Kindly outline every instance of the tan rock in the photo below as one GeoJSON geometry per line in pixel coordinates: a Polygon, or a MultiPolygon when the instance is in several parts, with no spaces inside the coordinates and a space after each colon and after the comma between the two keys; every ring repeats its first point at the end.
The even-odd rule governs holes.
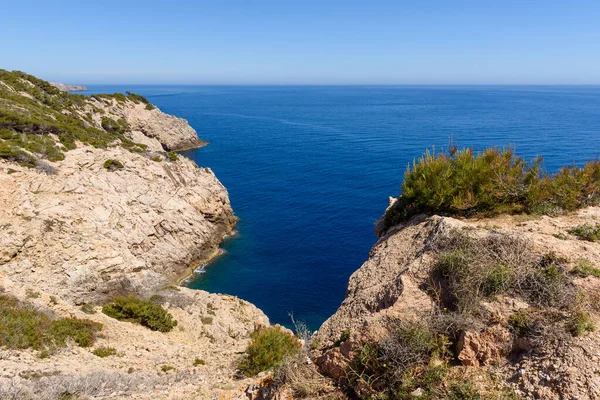
{"type": "Polygon", "coordinates": [[[512,347],[513,335],[505,328],[498,326],[494,326],[484,330],[483,332],[463,332],[458,342],[457,347],[458,358],[465,366],[473,366],[488,365],[510,354],[512,347]]]}

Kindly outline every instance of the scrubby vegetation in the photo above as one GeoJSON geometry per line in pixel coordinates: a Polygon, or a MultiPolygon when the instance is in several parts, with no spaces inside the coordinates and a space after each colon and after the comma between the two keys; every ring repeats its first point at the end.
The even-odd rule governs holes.
{"type": "Polygon", "coordinates": [[[197,366],[206,365],[206,363],[203,359],[197,358],[196,358],[193,363],[193,366],[197,366]]]}
{"type": "Polygon", "coordinates": [[[124,168],[123,164],[120,161],[112,159],[107,159],[109,160],[106,160],[103,166],[110,171],[115,171],[115,170],[124,168]]]}
{"type": "Polygon", "coordinates": [[[491,234],[482,239],[474,239],[461,232],[457,231],[436,242],[433,249],[438,255],[438,261],[434,271],[435,276],[432,282],[439,282],[430,290],[439,296],[439,301],[444,307],[461,312],[476,312],[482,300],[500,294],[507,294],[525,299],[532,304],[542,307],[566,307],[574,301],[576,292],[567,275],[566,261],[550,253],[540,257],[534,255],[527,242],[518,238],[501,234],[491,234]]]}
{"type": "Polygon", "coordinates": [[[101,120],[101,125],[103,129],[110,133],[120,134],[121,135],[130,129],[129,124],[125,120],[121,118],[116,121],[108,117],[103,116],[101,120]]]}
{"type": "Polygon", "coordinates": [[[251,342],[247,348],[244,356],[238,365],[238,369],[244,374],[248,376],[254,376],[260,372],[275,368],[281,364],[285,357],[293,356],[297,353],[301,346],[298,340],[278,327],[262,327],[251,333],[251,342]]]}
{"type": "Polygon", "coordinates": [[[93,354],[97,356],[102,358],[110,356],[116,355],[116,349],[111,347],[98,347],[92,351],[93,354]]]}
{"type": "Polygon", "coordinates": [[[173,319],[172,315],[159,305],[149,300],[142,299],[132,296],[125,297],[117,297],[113,302],[106,305],[102,308],[102,312],[107,315],[118,320],[136,323],[155,331],[165,332],[169,332],[177,325],[177,321],[173,319]]]}
{"type": "Polygon", "coordinates": [[[568,232],[573,235],[580,239],[592,242],[597,241],[600,237],[600,224],[590,225],[592,224],[584,224],[575,227],[569,230],[568,232]]]}
{"type": "MultiPolygon", "coordinates": [[[[343,382],[357,397],[377,399],[411,399],[416,388],[421,391],[420,399],[456,399],[511,398],[510,394],[495,386],[492,381],[482,393],[468,380],[457,376],[459,369],[453,368],[461,335],[465,332],[481,332],[492,326],[505,329],[535,345],[541,345],[555,339],[563,343],[573,336],[584,335],[596,329],[586,309],[586,303],[571,281],[572,274],[568,272],[568,261],[552,253],[537,255],[526,241],[517,237],[497,232],[490,233],[483,237],[472,237],[462,230],[444,232],[428,245],[435,261],[429,275],[422,283],[422,289],[427,290],[435,304],[432,312],[407,319],[390,319],[386,321],[388,334],[379,340],[357,345],[343,382]],[[524,300],[529,306],[514,312],[510,316],[500,317],[481,305],[493,302],[499,296],[524,300]]],[[[506,342],[506,352],[519,352],[518,347],[512,348],[512,342],[506,342]]],[[[335,345],[349,339],[345,330],[335,345]]]]}
{"type": "Polygon", "coordinates": [[[176,152],[170,151],[172,152],[168,152],[167,155],[168,160],[172,162],[177,161],[178,157],[178,154],[176,152]]]}
{"type": "Polygon", "coordinates": [[[585,259],[580,259],[582,260],[577,260],[575,267],[569,272],[580,277],[585,277],[592,276],[600,279],[600,269],[593,266],[590,261],[585,259]]]}
{"type": "Polygon", "coordinates": [[[392,319],[388,321],[389,335],[379,343],[366,343],[358,349],[347,372],[347,384],[356,397],[368,399],[412,399],[414,390],[420,390],[419,399],[508,399],[512,396],[506,391],[496,387],[491,381],[483,394],[479,392],[468,378],[461,376],[458,371],[452,368],[452,342],[440,329],[439,322],[433,319],[411,322],[392,319]]]}
{"type": "MultiPolygon", "coordinates": [[[[75,148],[77,142],[101,148],[116,145],[120,145],[132,151],[144,151],[146,146],[129,140],[121,135],[130,128],[123,119],[115,121],[104,116],[101,129],[94,127],[90,113],[84,114],[87,96],[64,92],[54,87],[47,82],[18,71],[11,72],[0,69],[0,158],[16,162],[27,167],[34,167],[40,164],[40,159],[46,159],[50,161],[59,161],[64,159],[64,153],[75,148]]],[[[142,102],[143,97],[131,94],[127,97],[121,94],[123,102],[129,98],[136,103],[142,102]]]]}
{"type": "Polygon", "coordinates": [[[69,338],[82,347],[89,347],[94,343],[98,331],[102,328],[101,324],[84,319],[55,317],[51,313],[42,311],[27,303],[20,301],[14,297],[7,295],[0,295],[0,345],[13,349],[31,349],[43,351],[45,355],[57,348],[65,346],[69,338]]]}
{"type": "Polygon", "coordinates": [[[482,215],[487,216],[505,213],[554,214],[600,203],[600,161],[591,161],[582,167],[573,166],[565,167],[556,174],[551,175],[542,170],[540,157],[529,163],[515,154],[513,149],[490,148],[478,153],[470,149],[449,151],[437,153],[428,151],[420,158],[407,167],[399,198],[386,214],[384,219],[386,227],[390,227],[420,213],[462,216],[482,215]]]}

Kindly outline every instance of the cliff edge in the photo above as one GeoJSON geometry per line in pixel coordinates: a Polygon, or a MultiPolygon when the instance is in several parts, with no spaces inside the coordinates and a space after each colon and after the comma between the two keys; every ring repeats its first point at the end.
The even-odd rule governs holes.
{"type": "Polygon", "coordinates": [[[201,262],[215,254],[224,236],[232,231],[237,220],[232,211],[227,192],[211,170],[171,151],[204,144],[186,121],[163,113],[141,96],[131,94],[97,95],[90,97],[67,93],[26,73],[0,71],[0,293],[0,355],[4,372],[0,378],[0,398],[55,399],[74,398],[149,399],[208,398],[228,387],[235,378],[237,355],[245,350],[251,331],[270,322],[261,310],[240,299],[177,287],[178,282],[201,262]],[[120,296],[129,305],[110,317],[101,310],[120,296]]]}

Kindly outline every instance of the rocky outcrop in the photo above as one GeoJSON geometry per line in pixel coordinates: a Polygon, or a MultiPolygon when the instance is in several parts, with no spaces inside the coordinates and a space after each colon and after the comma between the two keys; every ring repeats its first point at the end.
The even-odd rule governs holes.
{"type": "Polygon", "coordinates": [[[116,355],[102,358],[71,342],[40,359],[40,351],[0,349],[3,371],[0,377],[0,398],[55,399],[73,398],[116,399],[174,399],[209,398],[231,386],[252,383],[236,377],[237,359],[247,346],[250,333],[259,326],[269,324],[268,318],[256,307],[238,298],[182,288],[176,285],[197,265],[216,254],[224,235],[231,233],[237,220],[231,208],[227,191],[209,168],[200,168],[192,160],[164,151],[198,146],[204,144],[185,120],[165,114],[138,97],[132,99],[110,96],[83,98],[47,91],[50,107],[24,89],[41,96],[33,86],[45,88],[48,84],[22,74],[4,84],[5,101],[1,106],[27,114],[28,108],[47,117],[50,127],[33,138],[43,137],[48,149],[60,149],[64,156],[49,159],[42,150],[31,154],[32,147],[15,148],[0,140],[4,150],[16,155],[0,159],[0,292],[31,304],[34,309],[50,316],[92,320],[103,325],[102,332],[94,347],[114,347],[116,355]],[[135,295],[162,304],[178,323],[169,333],[152,331],[145,327],[111,318],[100,312],[100,306],[118,295],[135,295]],[[64,147],[65,129],[72,129],[76,142],[64,147]],[[76,140],[87,136],[102,142],[96,148],[76,140]],[[111,132],[107,118],[119,125],[121,132],[111,132]],[[21,92],[12,88],[21,82],[21,92]],[[69,118],[58,121],[61,114],[69,118]]]}
{"type": "Polygon", "coordinates": [[[119,101],[114,98],[97,98],[91,97],[85,107],[79,112],[82,117],[89,113],[92,115],[94,124],[98,127],[102,127],[102,117],[107,117],[116,120],[122,118],[129,124],[131,132],[129,134],[132,140],[148,145],[150,150],[164,150],[168,151],[183,150],[200,147],[207,143],[200,140],[195,130],[190,126],[186,120],[164,113],[155,107],[142,102],[126,101],[119,101]],[[147,141],[155,138],[157,142],[147,141]],[[157,143],[160,147],[156,147],[157,143]]]}
{"type": "Polygon", "coordinates": [[[41,289],[78,303],[104,300],[118,294],[133,293],[142,294],[179,281],[183,277],[189,274],[194,265],[215,253],[224,235],[231,232],[236,220],[231,209],[227,193],[210,169],[198,167],[184,156],[172,163],[163,158],[157,161],[121,148],[99,149],[82,147],[69,152],[65,160],[53,164],[56,174],[47,174],[9,163],[0,164],[0,205],[0,269],[18,281],[36,284],[41,289]],[[124,167],[113,171],[104,167],[107,160],[118,160],[124,167]]]}
{"type": "MultiPolygon", "coordinates": [[[[435,216],[431,217],[417,216],[406,223],[392,228],[387,231],[379,230],[381,237],[369,254],[369,259],[350,277],[346,297],[337,312],[324,323],[313,340],[320,344],[313,356],[323,373],[342,383],[359,348],[365,343],[376,343],[387,334],[390,320],[419,321],[435,309],[435,298],[428,285],[436,259],[432,245],[451,231],[462,231],[475,238],[484,238],[491,234],[506,235],[519,238],[527,242],[533,252],[541,255],[551,253],[568,261],[572,267],[583,258],[592,265],[600,265],[600,243],[581,241],[567,233],[570,228],[586,223],[594,225],[600,214],[600,208],[591,207],[574,214],[557,217],[504,216],[491,219],[465,220],[435,216]]],[[[483,312],[490,317],[480,329],[463,331],[456,347],[452,349],[465,367],[484,372],[488,368],[517,394],[528,398],[553,399],[571,398],[586,399],[600,398],[600,382],[597,377],[600,348],[600,335],[597,330],[581,337],[571,337],[535,343],[525,341],[506,328],[509,316],[522,309],[531,310],[531,306],[519,299],[499,296],[481,305],[483,312]]],[[[600,291],[600,279],[591,277],[572,279],[577,289],[594,299],[600,291]]],[[[600,318],[598,308],[590,310],[592,321],[597,325],[600,318]]]]}
{"type": "Polygon", "coordinates": [[[51,85],[63,91],[71,92],[74,91],[87,91],[87,87],[82,85],[69,85],[58,82],[50,82],[51,85]]]}
{"type": "Polygon", "coordinates": [[[156,332],[136,324],[118,321],[103,314],[97,306],[85,313],[79,308],[48,291],[40,290],[38,283],[26,283],[3,274],[0,277],[0,285],[6,292],[21,298],[25,298],[37,308],[56,315],[91,320],[102,324],[102,337],[97,340],[93,348],[84,348],[72,345],[60,350],[46,358],[40,358],[38,351],[0,349],[3,373],[0,377],[0,398],[57,399],[68,397],[98,399],[209,399],[232,385],[250,384],[251,380],[236,379],[235,361],[247,346],[249,334],[259,325],[268,325],[268,318],[253,305],[235,297],[182,288],[169,288],[158,292],[163,305],[178,323],[173,331],[166,333],[156,332]],[[93,355],[92,350],[103,346],[116,349],[115,355],[104,358],[93,355]]]}

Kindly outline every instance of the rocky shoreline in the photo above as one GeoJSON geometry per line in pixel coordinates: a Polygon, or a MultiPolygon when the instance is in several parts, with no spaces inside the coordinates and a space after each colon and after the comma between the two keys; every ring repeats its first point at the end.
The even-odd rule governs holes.
{"type": "MultiPolygon", "coordinates": [[[[52,160],[32,151],[39,148],[22,142],[18,125],[7,143],[13,146],[5,159],[0,158],[0,286],[2,293],[48,315],[100,323],[103,328],[94,348],[114,348],[117,355],[103,358],[71,343],[40,359],[39,350],[0,348],[3,371],[0,377],[0,397],[23,396],[28,399],[73,398],[181,399],[186,398],[208,398],[232,385],[243,384],[243,380],[234,382],[237,359],[247,346],[249,335],[259,326],[269,325],[268,318],[256,307],[240,299],[176,286],[194,265],[213,256],[218,250],[224,236],[231,233],[237,221],[230,204],[227,191],[209,168],[200,168],[192,161],[172,151],[206,145],[184,119],[165,114],[139,96],[98,95],[91,97],[73,97],[75,104],[62,111],[74,117],[90,135],[113,137],[123,143],[97,147],[80,142],[68,149],[63,144],[60,129],[50,127],[44,146],[52,145],[65,154],[52,160]],[[152,331],[142,326],[114,319],[100,312],[100,307],[115,297],[133,295],[160,303],[179,324],[169,333],[152,331]]],[[[6,81],[0,81],[0,105],[10,112],[28,107],[35,112],[48,111],[48,121],[58,120],[56,109],[50,109],[36,97],[42,88],[44,98],[71,104],[71,99],[52,91],[41,80],[21,74],[16,77],[9,75],[6,81]]]]}

